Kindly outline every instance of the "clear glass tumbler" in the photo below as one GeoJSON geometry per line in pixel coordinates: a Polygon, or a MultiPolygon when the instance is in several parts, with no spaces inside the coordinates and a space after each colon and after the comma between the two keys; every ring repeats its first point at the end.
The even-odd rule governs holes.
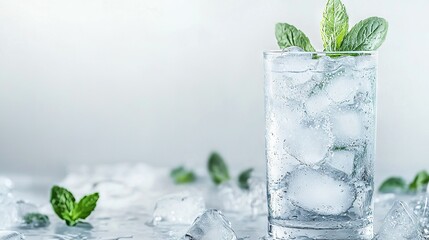
{"type": "Polygon", "coordinates": [[[376,52],[297,52],[269,51],[264,53],[265,69],[266,140],[269,219],[269,234],[277,239],[371,239],[373,235],[373,189],[376,125],[376,98],[377,56],[376,52]]]}

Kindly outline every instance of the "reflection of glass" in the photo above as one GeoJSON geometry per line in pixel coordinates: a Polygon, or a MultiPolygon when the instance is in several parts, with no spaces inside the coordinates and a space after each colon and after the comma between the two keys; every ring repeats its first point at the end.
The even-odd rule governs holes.
{"type": "Polygon", "coordinates": [[[377,57],[375,52],[316,53],[271,51],[264,54],[265,64],[266,139],[266,145],[270,234],[274,237],[288,239],[303,237],[314,239],[371,239],[373,234],[372,223],[373,205],[372,201],[376,126],[375,116],[377,57]]]}

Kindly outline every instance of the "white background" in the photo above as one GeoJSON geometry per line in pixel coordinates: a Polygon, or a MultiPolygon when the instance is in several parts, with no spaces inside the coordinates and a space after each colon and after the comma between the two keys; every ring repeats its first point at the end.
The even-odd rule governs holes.
{"type": "MultiPolygon", "coordinates": [[[[264,155],[264,118],[262,50],[277,49],[273,29],[276,22],[282,21],[292,23],[307,33],[313,44],[320,50],[319,22],[325,1],[257,0],[0,0],[0,172],[23,172],[44,173],[62,171],[66,165],[90,164],[102,162],[145,162],[168,167],[184,163],[197,167],[204,167],[209,151],[218,150],[235,170],[253,165],[263,172],[265,164],[264,155]]],[[[429,135],[428,89],[429,85],[429,41],[428,20],[429,0],[402,1],[380,0],[345,1],[352,25],[363,18],[375,15],[385,17],[390,24],[388,37],[379,54],[378,130],[377,169],[378,178],[392,174],[410,176],[418,170],[429,167],[427,139],[429,135]]]]}

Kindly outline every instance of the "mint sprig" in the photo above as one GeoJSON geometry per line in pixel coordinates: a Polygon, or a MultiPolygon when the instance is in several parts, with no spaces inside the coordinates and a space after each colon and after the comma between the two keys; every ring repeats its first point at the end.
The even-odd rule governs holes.
{"type": "Polygon", "coordinates": [[[68,226],[74,226],[82,219],[86,219],[96,207],[96,204],[99,198],[99,194],[95,193],[88,195],[84,196],[79,202],[76,202],[75,198],[71,192],[66,189],[62,187],[57,186],[53,186],[51,190],[51,196],[50,201],[54,211],[59,218],[65,221],[68,226]]]}
{"type": "Polygon", "coordinates": [[[321,23],[321,35],[325,52],[326,51],[335,51],[339,50],[342,42],[348,31],[349,23],[348,25],[349,18],[347,14],[346,9],[343,3],[339,0],[328,0],[323,15],[321,23]]]}
{"type": "Polygon", "coordinates": [[[403,178],[399,177],[390,177],[383,182],[379,188],[379,192],[384,193],[402,193],[407,191],[407,184],[405,180],[403,178]]]}
{"type": "Polygon", "coordinates": [[[213,182],[217,185],[218,185],[231,179],[230,178],[230,177],[227,165],[226,164],[222,157],[217,153],[212,153],[209,158],[208,163],[208,171],[211,178],[213,182]]]}
{"type": "MultiPolygon", "coordinates": [[[[339,0],[328,0],[324,10],[322,20],[320,25],[324,51],[373,51],[378,49],[382,44],[386,37],[388,29],[388,24],[385,19],[378,17],[371,17],[359,22],[348,31],[349,25],[349,18],[344,4],[339,0]]],[[[300,30],[294,26],[287,23],[277,23],[275,27],[275,34],[279,47],[282,49],[293,46],[297,46],[308,52],[314,52],[315,50],[307,36],[300,30]]]]}
{"type": "Polygon", "coordinates": [[[250,186],[249,185],[249,180],[254,169],[252,168],[248,168],[250,169],[245,170],[241,173],[239,174],[238,179],[238,185],[240,188],[248,190],[250,186]]]}
{"type": "Polygon", "coordinates": [[[44,227],[49,225],[50,224],[49,217],[46,215],[39,213],[31,212],[33,213],[28,213],[23,216],[24,223],[27,224],[27,225],[35,228],[40,227],[44,227]]]}
{"type": "Polygon", "coordinates": [[[427,171],[423,170],[419,172],[418,172],[411,183],[409,185],[403,178],[399,177],[391,177],[387,179],[383,182],[379,188],[379,192],[386,193],[396,193],[415,192],[425,187],[429,184],[429,174],[427,171]]]}
{"type": "Polygon", "coordinates": [[[179,166],[171,171],[170,174],[171,177],[176,184],[182,184],[194,182],[196,180],[196,176],[194,172],[190,170],[185,169],[183,166],[179,166]]]}
{"type": "Polygon", "coordinates": [[[410,182],[409,189],[411,191],[416,191],[429,183],[429,174],[427,171],[423,170],[423,171],[418,172],[411,183],[410,182]]]}

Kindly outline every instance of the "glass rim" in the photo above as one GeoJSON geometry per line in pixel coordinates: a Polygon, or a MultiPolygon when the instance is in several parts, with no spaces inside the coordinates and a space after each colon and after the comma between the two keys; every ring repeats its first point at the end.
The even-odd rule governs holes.
{"type": "Polygon", "coordinates": [[[266,50],[264,51],[263,52],[264,56],[281,55],[292,54],[297,55],[304,54],[308,54],[322,56],[327,56],[340,54],[349,55],[357,54],[358,55],[377,55],[378,51],[330,51],[320,51],[308,52],[304,51],[300,52],[285,52],[282,50],[266,50]]]}

